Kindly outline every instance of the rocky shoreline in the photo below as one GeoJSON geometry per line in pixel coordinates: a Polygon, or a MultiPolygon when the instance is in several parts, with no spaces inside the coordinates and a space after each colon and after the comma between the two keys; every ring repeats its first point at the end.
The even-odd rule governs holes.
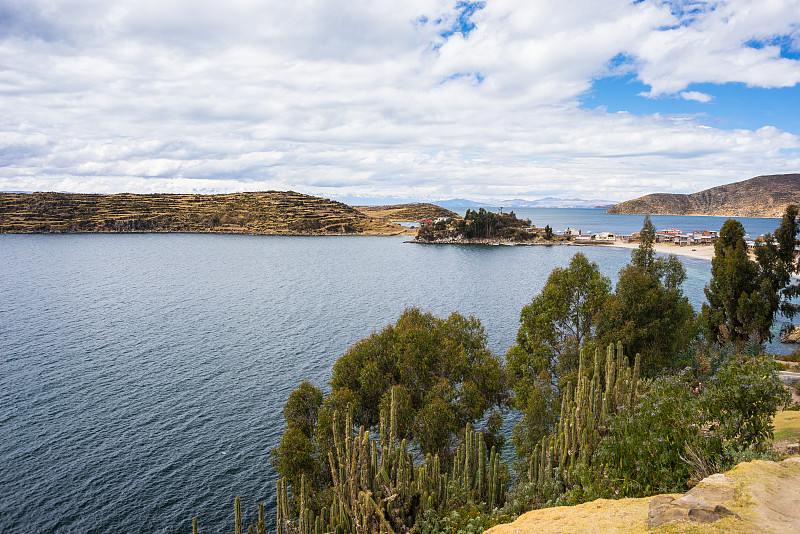
{"type": "Polygon", "coordinates": [[[422,244],[438,244],[473,245],[496,246],[542,246],[565,245],[572,245],[572,243],[564,241],[547,241],[542,239],[538,240],[524,241],[516,242],[505,239],[483,238],[466,238],[462,236],[448,236],[450,237],[428,240],[416,238],[407,242],[409,243],[422,244]]]}

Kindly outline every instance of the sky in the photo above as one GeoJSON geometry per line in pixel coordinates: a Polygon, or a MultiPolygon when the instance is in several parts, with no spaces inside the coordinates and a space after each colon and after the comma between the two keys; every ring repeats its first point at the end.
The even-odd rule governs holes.
{"type": "Polygon", "coordinates": [[[364,199],[365,204],[389,200],[582,198],[620,201],[655,192],[689,193],[763,174],[800,173],[800,0],[665,1],[661,0],[487,0],[483,1],[407,0],[402,2],[322,0],[0,0],[0,191],[215,193],[285,189],[332,198],[364,199]]]}

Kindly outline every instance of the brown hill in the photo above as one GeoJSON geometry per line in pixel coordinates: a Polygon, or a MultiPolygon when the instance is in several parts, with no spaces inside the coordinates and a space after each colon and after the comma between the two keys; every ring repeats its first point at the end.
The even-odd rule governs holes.
{"type": "Polygon", "coordinates": [[[356,209],[371,217],[384,220],[411,221],[434,220],[441,217],[450,218],[459,218],[458,214],[436,205],[428,203],[412,203],[410,204],[405,204],[381,206],[355,206],[356,209]]]}
{"type": "Polygon", "coordinates": [[[789,204],[800,204],[800,174],[760,176],[740,182],[719,186],[688,195],[660,193],[648,195],[612,206],[606,213],[613,214],[693,215],[701,215],[735,217],[781,217],[789,204]]]}
{"type": "Polygon", "coordinates": [[[119,194],[113,195],[50,193],[0,193],[0,233],[179,232],[312,235],[339,234],[396,234],[402,232],[403,228],[388,221],[371,217],[347,205],[326,199],[293,192],[266,191],[216,195],[174,194],[119,194]]]}

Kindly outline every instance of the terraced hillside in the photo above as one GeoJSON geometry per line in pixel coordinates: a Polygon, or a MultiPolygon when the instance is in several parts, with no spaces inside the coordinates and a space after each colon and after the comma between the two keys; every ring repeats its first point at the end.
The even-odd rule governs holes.
{"type": "Polygon", "coordinates": [[[744,181],[723,185],[688,195],[660,193],[647,195],[612,206],[606,213],[613,214],[693,215],[702,215],[732,217],[781,217],[789,204],[800,204],[800,174],[785,174],[755,177],[744,181]]]}
{"type": "Polygon", "coordinates": [[[365,214],[373,218],[385,220],[406,221],[411,221],[434,220],[441,217],[450,218],[459,218],[458,214],[436,205],[428,203],[413,203],[411,204],[405,204],[381,206],[356,206],[355,208],[365,214]]]}
{"type": "Polygon", "coordinates": [[[326,199],[293,192],[267,191],[216,195],[170,194],[118,194],[112,195],[53,193],[0,193],[0,233],[169,232],[194,232],[307,235],[351,234],[383,235],[400,233],[403,228],[388,221],[373,218],[347,205],[326,199]]]}

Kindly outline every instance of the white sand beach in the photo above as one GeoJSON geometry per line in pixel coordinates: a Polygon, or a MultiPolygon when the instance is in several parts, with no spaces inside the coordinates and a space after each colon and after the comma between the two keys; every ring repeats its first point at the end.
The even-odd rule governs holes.
{"type": "MultiPolygon", "coordinates": [[[[714,245],[678,246],[661,243],[655,243],[654,248],[656,252],[696,258],[711,261],[714,255],[714,245]]],[[[618,240],[612,245],[605,245],[632,249],[638,248],[639,243],[628,243],[618,240]]]]}

